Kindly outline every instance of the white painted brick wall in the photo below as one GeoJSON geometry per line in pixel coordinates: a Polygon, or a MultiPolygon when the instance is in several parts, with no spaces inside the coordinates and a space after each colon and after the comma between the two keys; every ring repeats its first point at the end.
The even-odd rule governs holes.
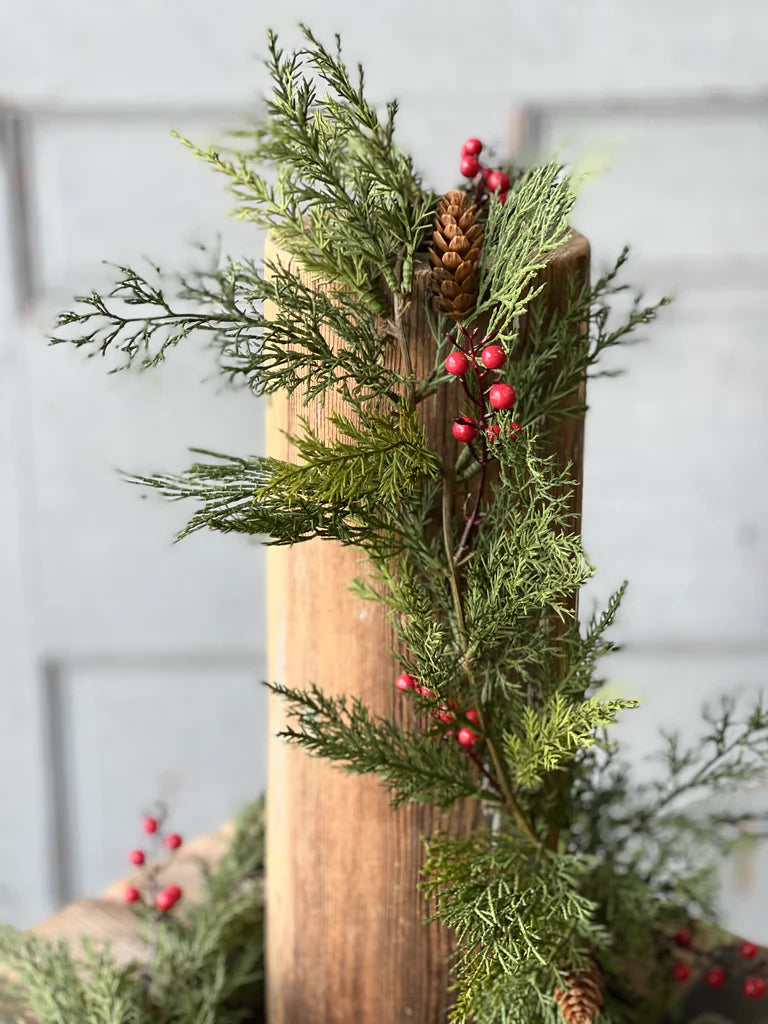
{"type": "Polygon", "coordinates": [[[765,51],[768,10],[755,0],[737,0],[727,5],[688,0],[651,0],[643,4],[618,3],[614,0],[540,0],[536,5],[490,0],[473,9],[436,0],[390,0],[386,7],[347,0],[297,0],[271,5],[222,0],[216,6],[173,0],[94,5],[84,0],[42,0],[37,4],[7,7],[0,32],[0,92],[15,98],[79,102],[238,101],[252,95],[258,75],[253,58],[263,51],[266,25],[290,34],[299,19],[308,22],[318,34],[343,33],[349,57],[364,60],[374,92],[382,96],[446,96],[462,105],[496,104],[502,112],[512,98],[539,99],[553,96],[660,95],[709,89],[751,91],[768,85],[765,51]]]}

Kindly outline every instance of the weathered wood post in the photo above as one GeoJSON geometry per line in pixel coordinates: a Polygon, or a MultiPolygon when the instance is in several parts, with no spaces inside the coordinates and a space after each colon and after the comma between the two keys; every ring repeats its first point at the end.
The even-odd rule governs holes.
{"type": "MultiPolygon", "coordinates": [[[[446,958],[451,948],[448,934],[422,922],[427,909],[416,888],[422,857],[421,836],[440,826],[458,834],[482,823],[478,805],[467,802],[447,814],[416,805],[392,811],[387,793],[374,778],[349,775],[274,738],[283,723],[282,703],[271,697],[267,815],[267,984],[268,1024],[444,1024],[450,1002],[446,958]]],[[[392,684],[399,671],[390,654],[394,636],[381,606],[360,601],[347,590],[347,581],[366,572],[361,552],[332,541],[313,540],[287,548],[270,548],[268,559],[269,613],[269,679],[300,687],[314,682],[330,694],[346,693],[360,698],[379,715],[399,717],[409,709],[392,684]]],[[[320,437],[329,437],[327,415],[339,405],[329,394],[324,410],[318,401],[304,407],[301,395],[270,398],[267,426],[267,453],[280,458],[292,458],[283,431],[296,432],[298,414],[307,415],[320,437]]],[[[589,275],[589,245],[576,233],[553,256],[540,278],[548,285],[537,301],[545,304],[546,315],[562,308],[575,276],[584,281],[589,275]]],[[[458,389],[446,388],[420,406],[431,444],[439,451],[456,452],[450,426],[458,413],[458,389]]],[[[417,272],[408,333],[414,372],[424,377],[434,366],[434,347],[419,300],[426,294],[427,270],[417,272]]],[[[580,480],[583,430],[579,421],[569,421],[556,432],[561,459],[571,461],[580,480]]],[[[267,257],[276,257],[275,245],[267,240],[267,257]]]]}

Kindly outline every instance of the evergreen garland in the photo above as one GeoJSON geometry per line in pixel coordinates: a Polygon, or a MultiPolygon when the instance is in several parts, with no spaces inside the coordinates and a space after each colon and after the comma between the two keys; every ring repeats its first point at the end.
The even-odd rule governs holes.
{"type": "Polygon", "coordinates": [[[687,750],[669,740],[666,779],[655,787],[634,787],[609,737],[609,727],[637,701],[606,698],[598,662],[616,647],[604,636],[616,617],[624,586],[584,630],[574,614],[577,593],[592,572],[574,527],[572,478],[553,459],[546,434],[553,422],[586,411],[573,395],[607,350],[630,342],[668,300],[645,306],[639,297],[619,323],[611,307],[628,251],[592,286],[573,286],[564,310],[546,318],[535,304],[534,278],[568,236],[574,184],[558,163],[509,172],[505,193],[477,190],[484,235],[476,309],[465,323],[454,323],[426,308],[436,347],[435,367],[425,379],[415,377],[404,324],[438,201],[394,142],[396,103],[382,118],[365,97],[362,68],[352,77],[337,48],[328,50],[305,27],[303,48],[286,55],[271,33],[268,65],[274,85],[265,123],[241,135],[241,148],[225,153],[184,143],[228,179],[239,217],[270,229],[291,263],[211,258],[209,268],[174,279],[121,266],[112,291],[80,297],[76,308],[61,315],[55,341],[84,346],[91,355],[117,353],[117,366],[153,366],[190,333],[204,332],[217,349],[221,372],[259,394],[298,391],[307,403],[334,390],[345,410],[332,416],[337,440],[322,441],[303,420],[295,462],[207,453],[184,473],[129,477],[172,500],[191,499],[197,507],[181,536],[203,528],[259,535],[271,544],[292,544],[320,536],[360,547],[369,557],[373,577],[349,584],[359,597],[386,605],[405,658],[405,698],[414,702],[411,727],[375,717],[360,701],[328,697],[308,681],[306,690],[271,684],[291,712],[285,739],[352,772],[378,774],[396,803],[419,800],[445,807],[460,799],[478,799],[487,813],[487,827],[460,838],[439,834],[428,838],[423,883],[437,919],[457,933],[455,1024],[556,1024],[571,1004],[561,994],[575,979],[599,977],[604,988],[600,1024],[657,1021],[671,962],[663,931],[693,913],[712,914],[710,855],[731,843],[743,817],[689,818],[681,806],[686,795],[737,785],[764,772],[768,716],[759,706],[737,726],[731,704],[710,720],[705,740],[687,750]],[[431,448],[418,420],[418,405],[441,388],[457,385],[443,362],[448,351],[478,352],[492,342],[507,358],[499,378],[519,391],[513,424],[506,404],[489,426],[478,377],[466,376],[467,395],[482,416],[478,443],[447,463],[431,448]],[[639,990],[628,981],[627,960],[642,959],[654,980],[639,990]],[[454,512],[458,487],[474,489],[475,503],[467,522],[454,512]],[[525,346],[519,345],[519,318],[529,311],[525,346]],[[586,324],[585,344],[573,343],[586,324]]]}

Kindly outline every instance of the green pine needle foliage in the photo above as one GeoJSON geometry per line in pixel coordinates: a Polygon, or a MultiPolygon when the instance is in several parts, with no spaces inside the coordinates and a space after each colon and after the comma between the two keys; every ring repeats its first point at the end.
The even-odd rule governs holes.
{"type": "Polygon", "coordinates": [[[149,969],[150,984],[145,984],[145,963],[120,963],[109,947],[84,940],[82,951],[76,954],[68,944],[8,930],[0,931],[0,1005],[19,1014],[18,1021],[33,1019],[39,1024],[259,1024],[263,1019],[263,994],[264,964],[262,879],[264,860],[264,826],[263,803],[257,803],[242,814],[229,848],[218,867],[207,871],[202,901],[164,918],[159,929],[157,947],[149,969]]]}
{"type": "Polygon", "coordinates": [[[278,734],[312,753],[328,759],[351,773],[376,774],[391,793],[394,808],[405,802],[429,803],[445,809],[463,797],[482,797],[482,792],[457,744],[444,742],[440,733],[405,732],[394,720],[377,718],[356,698],[330,697],[314,686],[309,690],[297,690],[278,684],[270,684],[270,690],[285,700],[294,723],[278,734]]]}
{"type": "Polygon", "coordinates": [[[313,432],[308,421],[302,417],[303,436],[288,436],[298,451],[299,463],[270,461],[271,482],[259,493],[259,497],[268,496],[273,489],[280,492],[285,500],[309,494],[321,502],[336,506],[344,501],[354,503],[365,501],[393,507],[412,492],[424,478],[439,472],[440,464],[436,455],[427,445],[425,435],[411,409],[395,420],[367,410],[362,413],[357,424],[339,413],[328,414],[328,420],[342,439],[326,443],[313,432]]]}
{"type": "Polygon", "coordinates": [[[184,140],[192,151],[230,179],[230,186],[238,202],[236,216],[272,230],[278,242],[299,258],[304,268],[350,288],[368,308],[380,313],[387,310],[381,286],[382,277],[392,291],[410,288],[415,255],[432,220],[437,197],[424,190],[410,157],[397,148],[394,138],[397,102],[389,103],[383,120],[365,97],[363,67],[354,78],[343,63],[338,35],[335,52],[329,50],[303,25],[307,47],[289,55],[279,48],[275,34],[270,32],[268,69],[275,87],[267,103],[268,121],[246,135],[250,147],[227,159],[214,149],[201,150],[184,140]],[[259,164],[275,168],[278,180],[273,184],[258,172],[259,164]]]}
{"type": "MultiPolygon", "coordinates": [[[[349,72],[337,43],[329,49],[304,27],[302,47],[288,54],[270,33],[267,65],[273,84],[265,122],[240,133],[228,150],[185,146],[225,177],[236,201],[235,215],[271,232],[289,258],[259,262],[205,253],[205,267],[178,276],[117,266],[113,289],[84,295],[59,318],[56,338],[123,366],[153,367],[190,336],[206,339],[224,377],[258,395],[293,394],[317,405],[299,423],[290,460],[206,452],[184,472],[131,474],[129,480],[193,507],[182,537],[202,529],[249,534],[281,546],[319,538],[357,546],[365,556],[365,570],[349,586],[360,599],[378,603],[393,625],[393,657],[415,680],[392,717],[377,716],[358,699],[276,680],[270,687],[288,706],[284,739],[351,772],[376,774],[397,804],[413,800],[447,808],[460,800],[478,800],[487,825],[467,836],[428,836],[422,883],[436,918],[457,935],[453,1024],[557,1024],[561,1015],[553,993],[570,971],[595,960],[606,985],[600,1024],[656,1024],[661,1018],[670,958],[663,937],[691,913],[714,921],[712,859],[732,848],[748,815],[692,811],[685,802],[765,778],[768,718],[760,705],[744,717],[729,703],[708,720],[702,741],[687,748],[669,737],[659,781],[637,787],[617,751],[615,723],[632,713],[636,700],[606,690],[603,657],[617,649],[610,637],[626,584],[589,623],[575,615],[579,592],[593,571],[579,539],[572,468],[560,465],[553,450],[553,429],[564,419],[584,416],[582,381],[605,372],[603,356],[634,341],[669,300],[647,303],[637,294],[620,315],[627,250],[593,284],[574,279],[553,311],[536,277],[570,233],[575,184],[560,163],[511,169],[507,198],[487,194],[479,206],[483,232],[476,311],[457,327],[418,299],[413,276],[426,267],[437,198],[396,142],[396,102],[379,112],[366,96],[363,71],[349,72]],[[423,426],[431,398],[459,384],[444,367],[446,352],[471,342],[474,330],[503,349],[507,361],[492,379],[515,386],[518,397],[513,413],[488,409],[486,381],[466,374],[466,402],[499,429],[496,437],[481,429],[472,447],[433,449],[423,426]],[[413,374],[411,323],[416,314],[427,319],[434,348],[434,366],[423,380],[413,374]],[[327,433],[312,418],[333,394],[327,433]],[[638,962],[650,981],[639,987],[632,980],[638,962]]],[[[231,925],[214,916],[193,940],[168,931],[214,1003],[240,977],[238,964],[215,960],[216,944],[231,925]]],[[[230,1019],[195,1015],[199,990],[190,984],[173,1021],[230,1019]]],[[[187,969],[168,947],[156,982],[187,969]]],[[[95,1012],[81,992],[75,1018],[90,1024],[95,1012]]],[[[114,999],[136,982],[114,968],[114,999]]],[[[62,951],[55,968],[73,976],[62,951]]]]}

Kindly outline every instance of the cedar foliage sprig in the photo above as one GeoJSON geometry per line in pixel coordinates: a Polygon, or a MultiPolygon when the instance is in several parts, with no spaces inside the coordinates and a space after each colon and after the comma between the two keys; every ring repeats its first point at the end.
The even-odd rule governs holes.
{"type": "Polygon", "coordinates": [[[277,241],[299,258],[304,269],[320,274],[326,280],[347,286],[374,312],[385,313],[388,307],[381,280],[394,292],[411,288],[414,258],[432,218],[437,197],[424,190],[409,155],[400,152],[394,142],[397,102],[388,103],[384,121],[365,97],[363,68],[358,66],[356,83],[342,60],[340,39],[337,35],[335,54],[318,41],[306,26],[300,26],[308,46],[289,55],[279,48],[276,34],[270,31],[267,67],[274,84],[267,106],[268,119],[250,134],[253,148],[226,160],[216,149],[201,150],[188,140],[182,140],[197,155],[231,179],[230,186],[239,203],[236,216],[272,230],[277,241]],[[277,168],[278,180],[273,185],[254,168],[261,164],[277,168]],[[313,74],[328,91],[319,96],[313,74]]]}
{"type": "Polygon", "coordinates": [[[305,404],[334,386],[348,401],[361,402],[386,396],[397,402],[396,389],[403,379],[383,365],[389,346],[377,333],[374,315],[343,292],[326,295],[302,281],[290,268],[269,260],[262,271],[251,260],[222,260],[214,253],[209,269],[178,276],[164,283],[160,268],[151,263],[146,277],[131,267],[115,265],[119,280],[103,295],[96,292],[75,298],[79,308],[63,312],[56,322],[61,332],[51,339],[54,344],[66,343],[87,349],[89,357],[119,353],[123,359],[111,372],[137,365],[146,370],[161,363],[172,348],[191,335],[207,337],[218,351],[221,372],[232,380],[245,382],[256,395],[302,389],[305,404]],[[345,343],[332,349],[325,335],[330,331],[345,343]],[[272,303],[275,315],[267,317],[263,304],[272,303]],[[174,289],[173,299],[168,297],[168,285],[174,289]]]}
{"type": "Polygon", "coordinates": [[[632,341],[668,300],[648,305],[638,296],[622,319],[613,308],[628,250],[592,286],[575,282],[557,314],[537,301],[536,275],[568,236],[575,189],[557,161],[515,173],[506,194],[483,196],[480,263],[478,305],[467,322],[452,322],[425,308],[436,348],[434,370],[422,381],[413,376],[408,322],[416,295],[414,279],[437,203],[395,141],[396,103],[381,117],[365,95],[363,74],[351,75],[340,57],[303,28],[305,46],[287,54],[270,33],[268,67],[273,83],[266,122],[240,134],[238,146],[226,151],[184,144],[227,178],[237,201],[236,215],[269,230],[289,260],[214,259],[209,269],[171,278],[121,267],[112,291],[87,295],[60,317],[58,340],[148,368],[191,334],[209,339],[224,375],[259,394],[296,393],[307,402],[334,394],[333,438],[325,441],[302,420],[292,461],[211,453],[181,474],[141,474],[128,478],[173,500],[190,499],[196,508],[181,536],[206,528],[257,535],[273,545],[329,538],[364,550],[368,572],[349,586],[360,599],[381,602],[391,618],[402,666],[417,680],[399,717],[379,718],[358,700],[326,695],[308,680],[305,688],[269,684],[288,706],[285,739],[352,772],[379,775],[396,804],[410,799],[448,807],[458,799],[478,800],[489,825],[465,837],[429,836],[423,881],[437,918],[457,933],[455,1024],[556,1024],[562,1017],[555,995],[578,970],[593,965],[607,988],[599,1024],[646,1024],[658,1011],[626,979],[626,958],[639,956],[656,971],[650,991],[662,994],[666,954],[656,941],[660,927],[692,911],[711,914],[711,869],[701,852],[726,847],[745,818],[721,813],[705,819],[686,813],[685,798],[758,778],[765,768],[766,714],[759,708],[734,732],[732,708],[713,721],[707,738],[691,750],[669,741],[665,782],[638,790],[617,756],[609,728],[637,702],[605,693],[600,659],[617,648],[608,637],[626,586],[584,627],[575,614],[577,594],[592,572],[577,535],[570,468],[556,468],[548,437],[553,423],[586,411],[579,389],[585,376],[600,374],[605,353],[632,341]],[[455,381],[443,363],[447,351],[458,347],[473,360],[465,395],[477,417],[477,435],[455,460],[431,449],[420,426],[423,403],[455,381]],[[514,426],[507,411],[492,415],[478,357],[490,342],[501,347],[506,359],[497,379],[518,390],[514,426]],[[456,513],[458,489],[469,493],[466,517],[456,513]]]}
{"type": "Polygon", "coordinates": [[[263,999],[264,955],[263,931],[264,907],[258,889],[262,882],[264,859],[264,805],[260,801],[242,813],[228,850],[216,868],[206,870],[202,900],[185,908],[185,913],[164,919],[153,964],[150,989],[145,990],[142,962],[122,963],[108,946],[84,940],[81,953],[63,943],[8,929],[0,930],[0,1002],[4,1010],[15,1010],[40,1024],[189,1024],[205,1021],[232,1024],[253,1020],[263,999]]]}
{"type": "Polygon", "coordinates": [[[295,724],[288,726],[278,734],[315,755],[330,759],[350,773],[377,775],[392,794],[393,808],[407,802],[429,803],[445,809],[464,797],[487,798],[477,780],[473,777],[470,764],[457,745],[417,731],[406,733],[395,721],[373,717],[365,705],[357,698],[329,697],[315,686],[306,691],[272,683],[271,691],[284,699],[295,724]]]}

